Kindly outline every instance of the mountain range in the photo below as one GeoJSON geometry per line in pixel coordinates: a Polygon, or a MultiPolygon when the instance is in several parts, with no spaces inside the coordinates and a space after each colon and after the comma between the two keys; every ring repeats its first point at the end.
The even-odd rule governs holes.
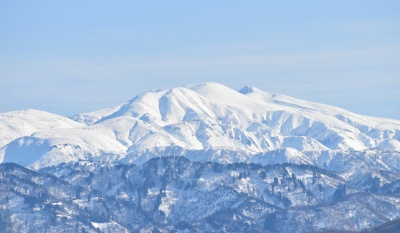
{"type": "Polygon", "coordinates": [[[69,118],[37,110],[14,111],[0,114],[0,205],[0,231],[7,232],[249,232],[398,232],[400,224],[400,120],[363,116],[337,107],[300,100],[283,95],[268,93],[253,87],[245,87],[238,91],[216,83],[203,83],[163,90],[147,91],[118,106],[93,112],[77,114],[69,118]]]}
{"type": "MultiPolygon", "coordinates": [[[[252,87],[246,87],[237,91],[216,83],[204,83],[164,90],[156,90],[143,93],[123,104],[109,109],[75,115],[70,119],[44,112],[32,110],[5,113],[0,116],[1,127],[5,129],[1,131],[0,139],[3,147],[0,154],[4,162],[13,162],[36,169],[65,162],[75,162],[80,160],[105,161],[140,164],[154,157],[169,155],[182,155],[193,161],[212,161],[224,163],[247,162],[266,164],[287,162],[328,166],[334,157],[346,151],[366,151],[378,148],[396,151],[400,151],[400,121],[388,119],[363,116],[336,107],[304,101],[281,95],[267,93],[252,87]]],[[[393,160],[383,157],[379,161],[387,166],[393,165],[393,160]]]]}

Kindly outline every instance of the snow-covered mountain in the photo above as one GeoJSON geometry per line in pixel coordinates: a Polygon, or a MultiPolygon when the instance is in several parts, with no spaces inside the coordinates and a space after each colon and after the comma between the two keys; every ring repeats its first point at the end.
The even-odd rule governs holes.
{"type": "Polygon", "coordinates": [[[29,110],[16,111],[0,113],[0,148],[12,141],[22,136],[28,136],[35,132],[39,131],[57,129],[82,127],[83,125],[72,120],[68,118],[53,114],[43,111],[28,109],[29,110]]]}
{"type": "Polygon", "coordinates": [[[41,111],[30,110],[0,114],[0,161],[5,161],[0,166],[0,232],[288,232],[398,232],[400,223],[400,121],[359,115],[336,107],[304,101],[281,95],[271,94],[249,86],[237,91],[216,83],[204,83],[164,90],[148,91],[119,106],[94,112],[79,114],[70,119],[41,111]]]}
{"type": "MultiPolygon", "coordinates": [[[[0,151],[5,149],[4,147],[11,142],[16,139],[25,136],[30,136],[31,134],[39,131],[72,128],[78,128],[84,126],[83,124],[77,122],[65,117],[53,114],[43,111],[28,109],[29,110],[16,111],[0,113],[0,151]]],[[[4,151],[0,153],[0,161],[4,160],[3,159],[4,151]]]]}
{"type": "MultiPolygon", "coordinates": [[[[394,151],[400,151],[400,121],[388,119],[363,116],[338,108],[326,105],[304,101],[281,95],[267,93],[252,87],[246,87],[237,91],[216,83],[204,83],[164,90],[148,91],[119,106],[94,112],[77,115],[71,118],[78,121],[74,127],[58,127],[39,129],[31,135],[18,138],[3,147],[4,162],[14,162],[34,168],[39,168],[65,162],[84,160],[116,161],[141,164],[153,157],[169,155],[182,155],[194,161],[216,161],[224,163],[247,162],[265,164],[291,162],[292,163],[322,165],[341,155],[361,151],[375,150],[379,148],[394,151]]],[[[380,158],[383,166],[390,166],[394,158],[380,158]]],[[[396,155],[394,159],[397,163],[399,159],[396,155]]]]}

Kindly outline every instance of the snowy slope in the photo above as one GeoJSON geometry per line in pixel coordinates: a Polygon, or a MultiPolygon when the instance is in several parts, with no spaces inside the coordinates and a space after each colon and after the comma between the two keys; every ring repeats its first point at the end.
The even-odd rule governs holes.
{"type": "Polygon", "coordinates": [[[30,135],[35,132],[45,130],[55,129],[70,128],[74,128],[82,126],[82,125],[65,117],[53,114],[43,111],[28,109],[29,110],[16,111],[0,113],[0,147],[5,145],[17,138],[24,136],[30,135]]]}
{"type": "Polygon", "coordinates": [[[335,107],[300,100],[281,95],[270,94],[248,86],[238,92],[217,83],[204,83],[164,90],[148,91],[117,107],[74,116],[73,119],[87,124],[87,126],[69,129],[41,131],[29,137],[22,137],[8,144],[3,152],[5,156],[5,161],[18,163],[36,168],[69,161],[87,160],[120,161],[128,163],[142,163],[153,157],[168,155],[183,155],[195,161],[216,161],[225,163],[240,162],[252,162],[264,164],[289,162],[303,164],[324,164],[320,160],[322,155],[351,151],[361,151],[379,147],[400,152],[400,121],[363,116],[335,107]]]}
{"type": "MultiPolygon", "coordinates": [[[[36,132],[44,130],[50,130],[71,128],[75,128],[83,126],[83,125],[65,117],[53,114],[43,111],[28,109],[29,110],[16,111],[0,113],[0,149],[5,146],[9,143],[18,138],[24,136],[28,136],[36,132]]],[[[0,154],[0,163],[3,159],[2,152],[0,154]]]]}

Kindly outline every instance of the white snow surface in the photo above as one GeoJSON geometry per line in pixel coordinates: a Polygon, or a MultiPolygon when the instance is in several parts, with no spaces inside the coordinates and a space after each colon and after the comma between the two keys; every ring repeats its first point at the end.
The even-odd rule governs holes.
{"type": "Polygon", "coordinates": [[[142,163],[155,156],[172,155],[181,155],[197,161],[216,161],[226,163],[236,162],[275,163],[292,162],[314,164],[323,152],[360,151],[377,147],[400,151],[400,121],[389,119],[363,116],[335,107],[301,100],[282,95],[267,93],[252,87],[244,87],[239,92],[217,83],[201,83],[165,90],[154,90],[146,92],[119,106],[94,112],[81,114],[71,117],[79,123],[57,116],[60,122],[51,124],[45,117],[56,115],[45,113],[35,115],[41,120],[34,120],[29,115],[25,118],[26,128],[32,127],[32,130],[21,133],[13,128],[20,126],[18,114],[2,113],[0,122],[1,127],[10,129],[8,134],[0,133],[0,142],[5,145],[0,153],[0,159],[4,155],[4,162],[14,162],[34,168],[38,168],[71,161],[86,160],[119,161],[130,163],[142,163]],[[11,116],[9,121],[3,120],[7,114],[11,116]]]}
{"type": "Polygon", "coordinates": [[[83,125],[68,118],[42,111],[30,109],[26,110],[0,113],[0,148],[6,145],[10,142],[22,136],[26,136],[30,135],[35,132],[45,130],[67,128],[75,128],[83,125]]]}
{"type": "Polygon", "coordinates": [[[84,125],[65,117],[43,111],[36,110],[30,109],[26,109],[28,110],[6,112],[4,113],[0,113],[0,151],[4,152],[0,154],[0,163],[3,159],[5,147],[5,146],[18,138],[25,136],[29,136],[34,133],[39,131],[46,130],[64,129],[71,128],[78,128],[84,125]]]}

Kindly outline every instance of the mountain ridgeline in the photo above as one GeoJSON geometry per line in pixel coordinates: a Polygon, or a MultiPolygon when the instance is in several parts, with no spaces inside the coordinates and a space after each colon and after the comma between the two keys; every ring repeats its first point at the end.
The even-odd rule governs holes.
{"type": "Polygon", "coordinates": [[[0,167],[0,232],[304,232],[398,232],[400,219],[400,121],[359,115],[339,108],[261,91],[253,87],[246,87],[237,91],[216,83],[204,83],[163,90],[148,91],[119,106],[94,112],[79,114],[68,118],[37,110],[16,111],[0,114],[0,167]]]}
{"type": "MultiPolygon", "coordinates": [[[[213,161],[222,163],[249,162],[261,164],[282,163],[286,162],[321,166],[325,163],[328,167],[338,155],[350,151],[366,151],[378,148],[396,151],[400,151],[400,121],[380,118],[361,116],[339,108],[300,100],[281,95],[267,93],[254,88],[246,87],[239,91],[214,83],[205,83],[164,90],[148,91],[123,104],[113,108],[72,116],[73,120],[80,122],[72,124],[70,120],[54,115],[52,120],[45,113],[33,111],[25,113],[32,120],[31,125],[43,124],[38,120],[46,115],[46,121],[58,123],[60,127],[49,127],[33,132],[29,130],[20,130],[8,137],[12,130],[1,132],[4,146],[0,151],[0,157],[5,162],[13,162],[36,169],[65,162],[75,162],[80,160],[101,161],[141,164],[154,157],[170,155],[184,156],[193,161],[213,161]]],[[[397,165],[390,159],[379,156],[379,163],[385,166],[397,165]]],[[[15,121],[8,124],[8,128],[12,129],[21,122],[21,117],[14,117],[15,121]]],[[[22,112],[10,112],[8,117],[20,116],[22,112]]]]}

